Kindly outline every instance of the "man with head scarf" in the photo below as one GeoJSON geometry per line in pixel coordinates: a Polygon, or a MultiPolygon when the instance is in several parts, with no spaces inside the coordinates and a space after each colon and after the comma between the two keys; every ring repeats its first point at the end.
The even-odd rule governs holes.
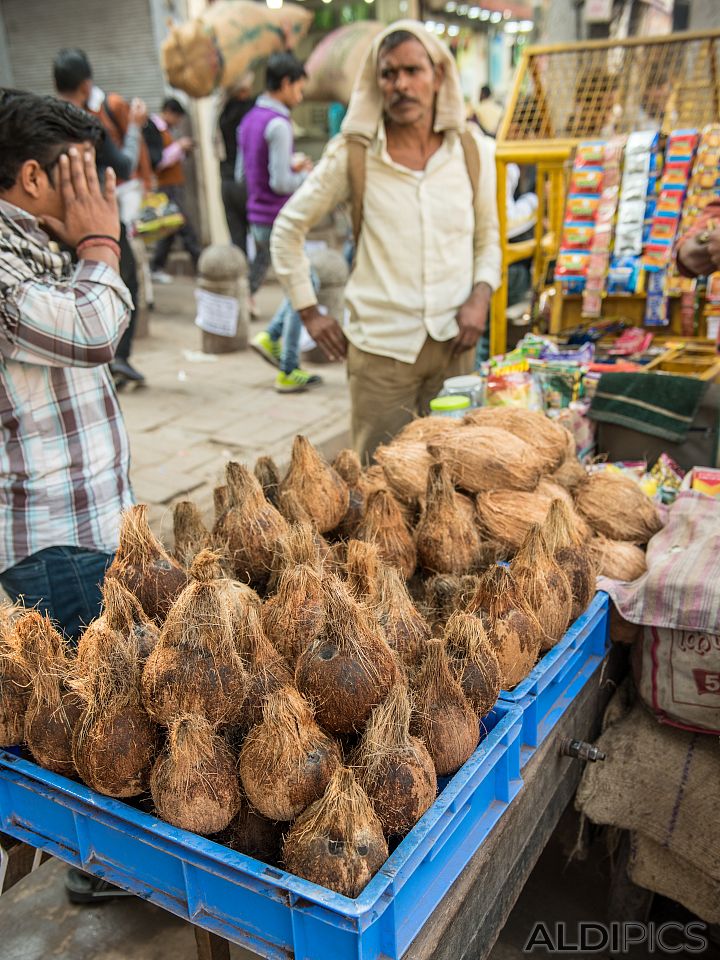
{"type": "Polygon", "coordinates": [[[355,86],[340,136],[331,141],[315,170],[283,208],[275,222],[271,244],[274,268],[310,334],[331,359],[347,358],[352,407],[352,432],[354,449],[366,460],[418,413],[424,414],[446,377],[472,371],[476,343],[487,323],[490,297],[499,284],[501,259],[497,216],[493,143],[476,129],[465,128],[464,107],[457,69],[448,49],[416,21],[395,22],[377,37],[355,86]],[[355,264],[347,286],[344,328],[318,309],[303,244],[310,229],[341,202],[351,202],[356,239],[355,264]]]}

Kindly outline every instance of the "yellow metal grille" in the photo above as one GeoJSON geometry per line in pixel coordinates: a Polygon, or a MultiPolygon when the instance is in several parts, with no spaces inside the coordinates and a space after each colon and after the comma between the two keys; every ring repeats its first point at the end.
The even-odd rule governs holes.
{"type": "Polygon", "coordinates": [[[571,141],[631,132],[653,125],[664,131],[682,127],[700,127],[720,119],[720,30],[702,34],[677,34],[661,38],[648,38],[527,48],[520,65],[508,111],[500,130],[499,141],[571,141]]]}

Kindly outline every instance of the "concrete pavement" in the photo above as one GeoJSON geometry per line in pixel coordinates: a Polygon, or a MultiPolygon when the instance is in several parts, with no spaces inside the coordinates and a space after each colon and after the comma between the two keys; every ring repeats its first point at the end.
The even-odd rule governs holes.
{"type": "MultiPolygon", "coordinates": [[[[155,287],[156,307],[150,317],[150,336],[136,341],[132,361],[146,376],[148,387],[142,389],[127,387],[119,394],[130,437],[132,458],[131,479],[138,500],[149,504],[153,529],[167,540],[172,530],[171,505],[178,499],[191,498],[210,516],[212,509],[212,488],[220,481],[228,458],[252,464],[260,454],[272,455],[280,466],[288,460],[294,434],[304,433],[330,458],[348,441],[349,403],[344,366],[325,364],[312,369],[324,378],[323,385],[301,394],[280,395],[272,388],[276,371],[252,350],[223,355],[202,355],[200,330],[194,326],[195,309],[193,281],[179,276],[172,285],[155,287]]],[[[251,337],[267,323],[281,299],[280,287],[270,282],[258,294],[258,307],[261,319],[251,324],[251,337]]]]}

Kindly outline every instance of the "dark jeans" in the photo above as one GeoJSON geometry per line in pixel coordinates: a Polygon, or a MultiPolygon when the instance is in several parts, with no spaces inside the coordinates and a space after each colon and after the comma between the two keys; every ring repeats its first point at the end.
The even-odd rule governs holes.
{"type": "Polygon", "coordinates": [[[129,322],[116,348],[116,356],[125,361],[129,360],[136,323],[138,291],[137,264],[128,240],[124,224],[121,224],[120,245],[120,261],[119,265],[121,278],[129,290],[135,306],[131,314],[129,322]]]}
{"type": "Polygon", "coordinates": [[[193,262],[193,266],[196,267],[201,252],[201,248],[184,206],[184,188],[180,186],[169,186],[160,188],[179,209],[185,218],[185,224],[173,234],[159,240],[156,245],[151,265],[152,270],[163,270],[176,237],[180,237],[184,247],[191,257],[193,262]]]}
{"type": "Polygon", "coordinates": [[[70,639],[77,641],[85,626],[100,614],[101,602],[101,585],[106,571],[114,558],[111,554],[70,546],[57,546],[41,550],[0,574],[0,584],[13,602],[21,600],[27,608],[35,608],[55,621],[70,639]]]}
{"type": "Polygon", "coordinates": [[[255,245],[255,256],[249,268],[249,288],[252,297],[262,285],[271,262],[270,249],[270,238],[272,231],[272,225],[251,224],[250,229],[255,245]]]}
{"type": "Polygon", "coordinates": [[[236,182],[232,180],[223,179],[221,183],[221,193],[225,214],[232,243],[239,248],[247,255],[247,236],[249,227],[247,217],[247,192],[245,184],[236,182]]]}

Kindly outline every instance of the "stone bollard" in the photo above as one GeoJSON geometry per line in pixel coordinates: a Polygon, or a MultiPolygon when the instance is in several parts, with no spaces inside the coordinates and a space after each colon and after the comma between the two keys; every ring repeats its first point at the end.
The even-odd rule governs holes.
{"type": "Polygon", "coordinates": [[[234,298],[237,302],[237,329],[234,336],[224,335],[201,328],[202,332],[202,351],[209,354],[222,354],[247,349],[249,334],[248,292],[247,281],[247,265],[245,257],[241,250],[235,246],[214,244],[206,248],[202,253],[198,261],[196,288],[226,298],[234,298]]]}
{"type": "MultiPolygon", "coordinates": [[[[311,265],[317,274],[320,284],[320,289],[318,295],[318,302],[342,324],[344,305],[344,292],[349,273],[347,262],[344,257],[339,251],[332,249],[324,249],[310,255],[311,265]]],[[[303,358],[312,363],[329,363],[328,359],[320,348],[316,347],[303,353],[303,358]]]]}

